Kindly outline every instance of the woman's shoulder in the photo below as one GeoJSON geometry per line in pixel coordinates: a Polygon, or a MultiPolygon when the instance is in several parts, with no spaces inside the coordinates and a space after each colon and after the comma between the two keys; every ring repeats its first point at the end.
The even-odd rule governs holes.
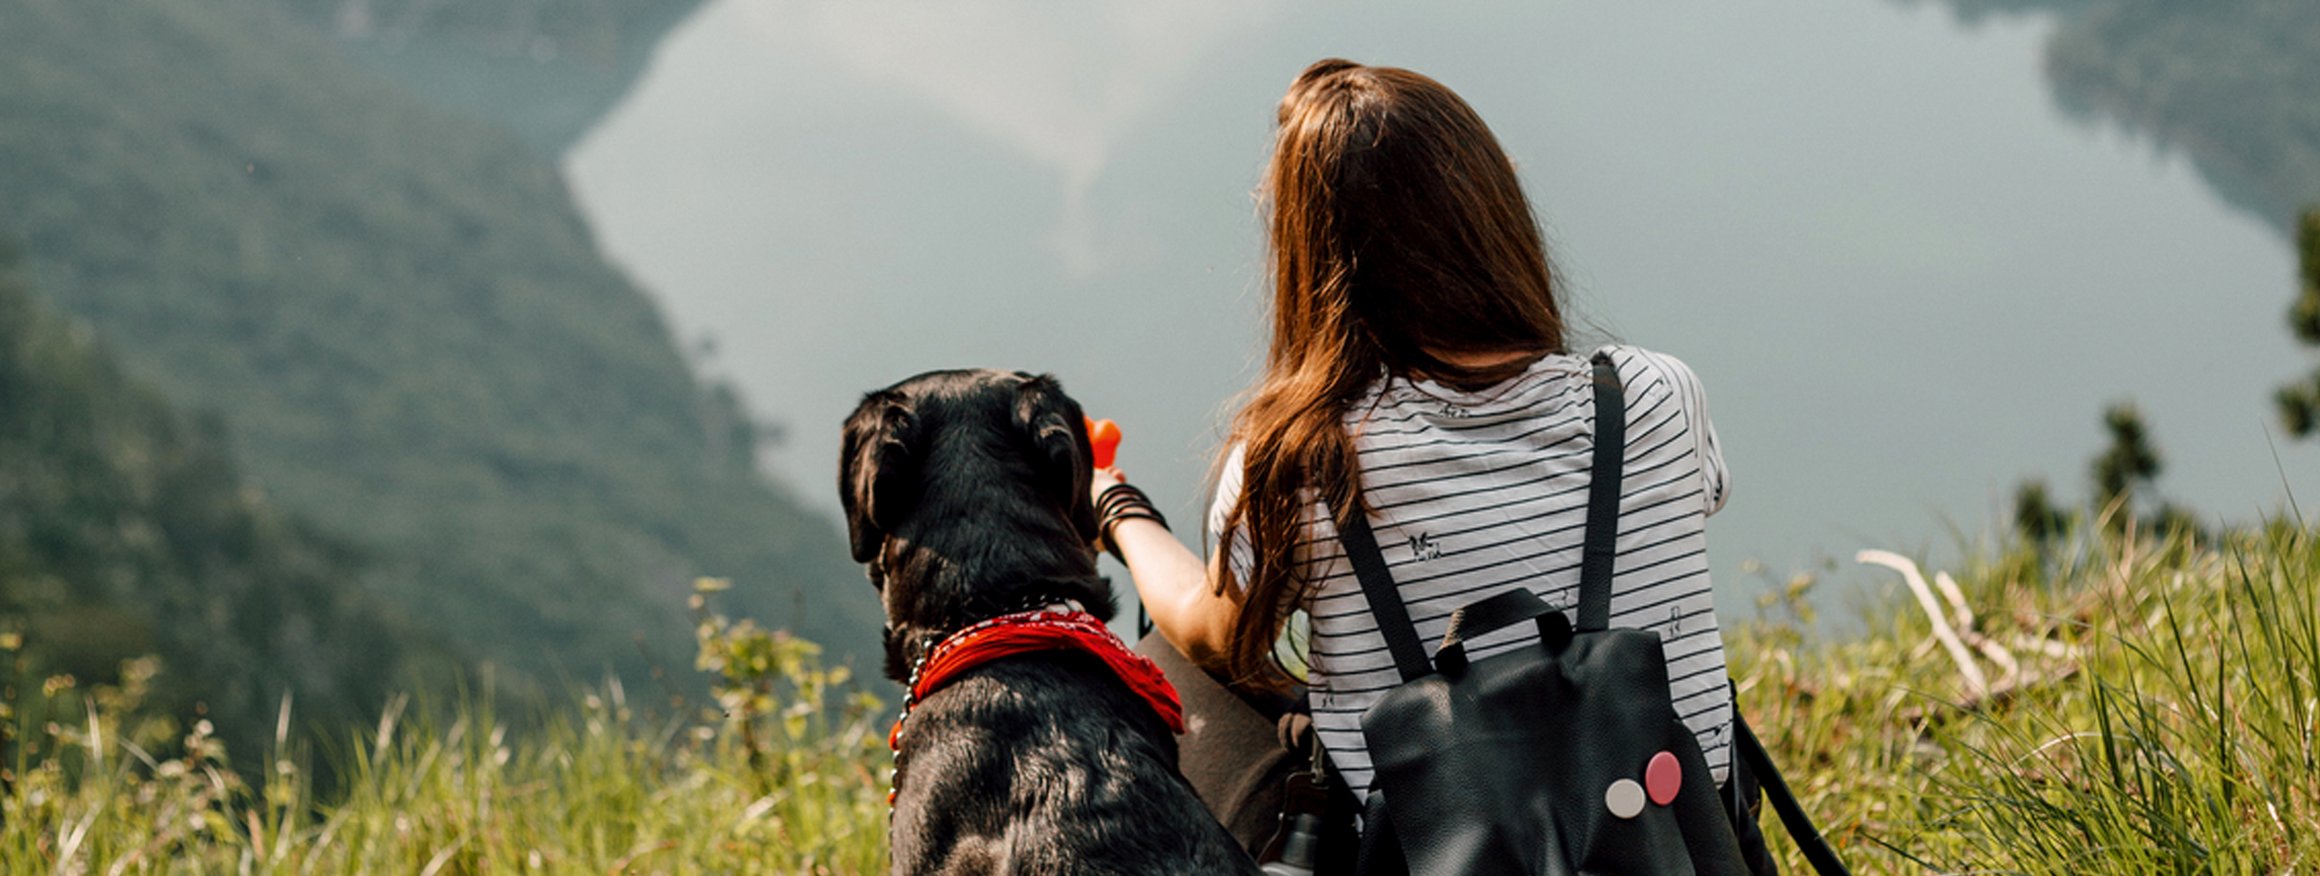
{"type": "Polygon", "coordinates": [[[1701,381],[1692,368],[1676,356],[1634,345],[1622,344],[1604,344],[1595,349],[1595,353],[1608,354],[1631,394],[1640,397],[1656,397],[1663,394],[1685,397],[1701,394],[1701,381]]]}
{"type": "Polygon", "coordinates": [[[1714,514],[1723,506],[1728,490],[1729,478],[1708,409],[1706,395],[1697,375],[1689,365],[1674,356],[1630,345],[1606,345],[1598,349],[1609,354],[1619,371],[1629,399],[1630,429],[1637,427],[1636,420],[1673,406],[1674,411],[1653,422],[1673,425],[1691,433],[1692,439],[1686,444],[1700,462],[1706,513],[1714,514]],[[1663,404],[1672,399],[1673,405],[1663,404]]]}

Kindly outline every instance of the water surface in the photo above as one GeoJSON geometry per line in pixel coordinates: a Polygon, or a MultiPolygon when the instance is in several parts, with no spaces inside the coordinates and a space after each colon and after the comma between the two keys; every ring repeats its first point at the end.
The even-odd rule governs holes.
{"type": "Polygon", "coordinates": [[[2244,519],[2320,490],[2320,447],[2271,444],[2270,387],[2310,368],[2281,321],[2294,284],[2287,243],[2223,205],[2180,160],[2058,117],[2038,75],[2042,19],[2013,19],[1963,31],[1937,10],[1868,3],[1724,4],[1490,3],[1446,14],[1382,4],[941,2],[715,0],[670,35],[638,88],[570,156],[572,180],[605,248],[662,301],[685,338],[714,340],[709,366],[788,433],[768,466],[832,509],[838,424],[862,392],[929,368],[987,366],[1053,371],[1092,411],[1125,424],[1123,466],[1193,533],[1223,412],[1255,371],[1261,303],[1254,187],[1278,94],[1304,64],[1329,54],[1417,68],[1447,83],[1474,103],[1521,165],[1578,319],[1606,335],[1679,355],[1703,376],[1735,485],[1730,506],[1711,523],[1711,558],[1726,612],[1748,612],[1752,557],[1779,575],[1870,546],[1942,553],[2003,523],[2016,481],[2043,474],[2064,497],[2084,497],[2105,403],[2131,397],[2143,407],[2167,463],[2160,490],[2213,516],[2244,519]]]}

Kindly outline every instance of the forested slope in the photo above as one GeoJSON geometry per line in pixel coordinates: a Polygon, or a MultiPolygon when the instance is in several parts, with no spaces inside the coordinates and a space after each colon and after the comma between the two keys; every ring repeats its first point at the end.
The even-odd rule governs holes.
{"type": "Polygon", "coordinates": [[[187,409],[223,418],[252,479],[283,505],[373,556],[379,594],[452,643],[539,681],[690,661],[683,597],[696,574],[734,577],[734,609],[856,653],[875,647],[876,607],[835,532],[753,471],[754,427],[727,395],[697,382],[647,298],[602,259],[547,155],[472,115],[435,108],[361,64],[286,12],[244,0],[0,0],[0,238],[20,241],[32,287],[91,328],[129,370],[187,409]]]}
{"type": "Polygon", "coordinates": [[[91,684],[112,680],[122,661],[149,655],[160,658],[155,706],[183,716],[198,702],[242,751],[257,751],[287,693],[299,724],[337,729],[367,718],[393,689],[449,678],[458,664],[442,646],[368,593],[358,553],[283,513],[240,477],[213,424],[194,423],[121,372],[90,332],[45,311],[13,275],[13,255],[0,250],[0,631],[11,635],[28,678],[59,672],[91,684]]]}

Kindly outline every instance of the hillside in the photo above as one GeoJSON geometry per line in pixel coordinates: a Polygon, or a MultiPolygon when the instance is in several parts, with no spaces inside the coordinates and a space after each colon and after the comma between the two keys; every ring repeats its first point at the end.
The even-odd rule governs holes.
{"type": "Polygon", "coordinates": [[[123,0],[101,4],[0,0],[0,238],[22,241],[26,278],[59,309],[85,322],[132,373],[184,408],[224,419],[250,478],[282,506],[372,555],[377,594],[448,641],[537,683],[591,677],[611,666],[639,680],[653,667],[689,663],[683,595],[696,574],[733,577],[736,612],[796,628],[846,654],[876,647],[877,608],[832,528],[753,472],[754,428],[726,394],[697,382],[648,299],[601,258],[548,157],[496,126],[421,102],[287,15],[239,0],[123,0]]]}
{"type": "Polygon", "coordinates": [[[2320,5],[2296,0],[1943,0],[1964,21],[1997,14],[2049,13],[2057,23],[2046,50],[2046,74],[2060,108],[2077,118],[2111,124],[2146,138],[2164,150],[2182,151],[2221,197],[2287,236],[2301,210],[2320,197],[2320,88],[2320,5]]]}
{"type": "Polygon", "coordinates": [[[46,312],[13,276],[13,255],[0,250],[0,633],[15,634],[25,673],[71,675],[83,683],[114,683],[122,661],[149,655],[159,658],[154,708],[180,718],[202,704],[238,749],[253,750],[272,728],[284,695],[290,696],[300,725],[339,730],[370,718],[393,691],[452,674],[451,655],[369,594],[356,552],[283,513],[242,479],[212,425],[192,422],[122,373],[91,334],[46,312]]]}

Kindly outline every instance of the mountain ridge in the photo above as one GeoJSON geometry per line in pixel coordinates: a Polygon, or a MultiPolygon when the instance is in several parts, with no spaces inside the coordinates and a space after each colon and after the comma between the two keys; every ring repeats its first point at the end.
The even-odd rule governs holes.
{"type": "Polygon", "coordinates": [[[470,114],[511,131],[547,155],[561,154],[623,98],[648,64],[662,36],[698,9],[702,0],[596,0],[586,3],[545,4],[526,0],[466,0],[450,4],[426,0],[248,0],[282,12],[313,31],[326,36],[360,62],[438,108],[470,114]]]}

